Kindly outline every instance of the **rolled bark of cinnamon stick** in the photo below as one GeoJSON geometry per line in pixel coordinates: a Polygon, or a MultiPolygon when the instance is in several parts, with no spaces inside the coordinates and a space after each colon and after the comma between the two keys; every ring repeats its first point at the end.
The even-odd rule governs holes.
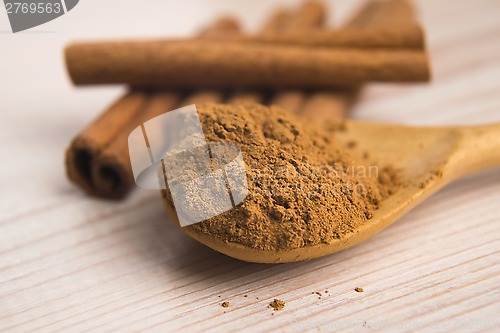
{"type": "Polygon", "coordinates": [[[230,16],[223,16],[218,18],[214,23],[206,27],[202,28],[198,35],[198,38],[219,38],[223,36],[239,35],[241,30],[239,22],[234,18],[230,16]]]}
{"type": "MultiPolygon", "coordinates": [[[[207,38],[227,38],[241,34],[241,29],[238,23],[235,19],[222,17],[217,20],[215,24],[204,29],[200,32],[200,37],[207,38]]],[[[212,102],[220,102],[224,96],[224,92],[220,90],[205,90],[196,90],[187,95],[176,107],[177,108],[193,104],[196,104],[212,102]]]]}
{"type": "MultiPolygon", "coordinates": [[[[280,33],[280,31],[285,30],[287,25],[294,15],[290,12],[283,9],[279,9],[272,14],[264,24],[260,32],[262,34],[269,34],[280,33]]],[[[180,107],[192,104],[198,104],[212,102],[212,103],[221,102],[224,98],[224,92],[220,90],[199,90],[186,97],[180,104],[180,107]]],[[[226,99],[226,103],[235,103],[243,101],[262,102],[262,94],[256,91],[239,90],[226,99]]],[[[240,35],[242,33],[234,33],[230,34],[219,34],[215,37],[222,39],[240,35]]]]}
{"type": "MultiPolygon", "coordinates": [[[[324,25],[326,18],[326,10],[323,2],[313,1],[306,1],[295,11],[291,11],[279,10],[265,23],[259,34],[263,36],[268,35],[276,36],[285,33],[292,33],[296,31],[309,31],[324,25]]],[[[256,90],[240,90],[235,93],[229,98],[227,102],[232,103],[244,102],[255,103],[264,103],[269,96],[269,91],[265,92],[256,90]]],[[[297,100],[298,95],[303,96],[302,92],[297,91],[287,92],[281,92],[276,96],[288,104],[285,106],[292,106],[288,102],[292,99],[297,100]]]]}
{"type": "MultiPolygon", "coordinates": [[[[387,0],[385,1],[370,1],[363,5],[357,14],[352,17],[346,25],[347,28],[381,28],[398,30],[402,27],[415,25],[415,10],[409,0],[387,0]]],[[[349,110],[359,94],[362,86],[334,91],[320,91],[311,94],[298,112],[299,114],[317,118],[336,118],[341,119],[345,118],[349,110]]]]}
{"type": "Polygon", "coordinates": [[[123,173],[122,167],[117,171],[109,172],[105,170],[98,176],[94,175],[96,162],[100,157],[101,152],[112,142],[119,136],[122,130],[144,107],[148,98],[148,94],[140,91],[132,91],[121,98],[111,106],[98,118],[92,123],[73,140],[66,151],[65,160],[66,171],[69,179],[87,193],[91,195],[106,197],[119,197],[121,193],[124,193],[123,188],[130,187],[130,177],[126,177],[120,181],[123,185],[114,185],[119,189],[110,196],[108,191],[102,193],[98,188],[107,187],[111,184],[118,182],[117,177],[121,177],[123,173]],[[97,184],[104,179],[104,184],[97,184]]]}
{"type": "Polygon", "coordinates": [[[220,90],[200,90],[192,93],[185,98],[178,106],[179,107],[195,104],[210,103],[214,103],[222,101],[224,97],[224,92],[220,90]]]}
{"type": "Polygon", "coordinates": [[[322,26],[326,20],[326,9],[323,1],[317,1],[311,0],[303,3],[297,14],[291,17],[287,22],[283,31],[284,33],[289,32],[294,32],[300,29],[307,31],[311,31],[318,27],[322,26]]]}
{"type": "Polygon", "coordinates": [[[365,3],[360,11],[350,19],[346,26],[347,27],[367,28],[375,26],[379,28],[392,28],[397,29],[412,24],[416,24],[415,15],[415,10],[411,0],[372,0],[365,3]]]}
{"type": "MultiPolygon", "coordinates": [[[[128,136],[132,130],[149,119],[173,109],[177,106],[182,94],[175,91],[156,92],[134,89],[120,98],[73,140],[66,151],[65,162],[67,174],[70,180],[90,195],[106,198],[122,198],[127,194],[134,183],[130,162],[128,148],[128,136]]],[[[239,25],[234,19],[226,18],[221,18],[212,25],[202,30],[199,37],[204,37],[239,30],[239,25]]]]}
{"type": "MultiPolygon", "coordinates": [[[[325,6],[321,3],[314,3],[310,4],[306,4],[302,9],[295,19],[291,20],[285,33],[291,33],[291,34],[299,32],[305,33],[310,32],[313,30],[320,31],[319,29],[325,25],[327,18],[325,6]]],[[[305,94],[303,90],[297,89],[287,89],[278,91],[271,99],[270,104],[279,106],[293,113],[297,113],[297,112],[305,100],[305,94]]]]}
{"type": "Polygon", "coordinates": [[[288,23],[293,14],[288,9],[280,8],[275,11],[267,20],[260,29],[259,34],[272,34],[279,33],[285,30],[288,23]]]}
{"type": "Polygon", "coordinates": [[[299,31],[280,34],[269,34],[249,36],[239,35],[234,35],[227,38],[223,36],[213,37],[212,39],[217,41],[247,43],[253,43],[279,45],[294,45],[308,47],[352,48],[373,49],[379,48],[386,49],[396,48],[397,49],[411,49],[422,50],[425,44],[423,30],[417,25],[413,25],[396,29],[390,27],[380,28],[376,27],[368,29],[351,27],[340,30],[315,30],[307,32],[299,31]]]}
{"type": "MultiPolygon", "coordinates": [[[[200,90],[193,93],[180,103],[180,106],[184,106],[192,104],[197,104],[211,102],[221,102],[224,98],[224,93],[220,90],[200,90]]],[[[291,16],[289,11],[282,9],[278,9],[272,14],[264,24],[260,32],[261,33],[276,33],[282,30],[291,16]]],[[[244,100],[249,100],[260,101],[261,95],[255,91],[250,92],[246,91],[238,91],[237,93],[233,93],[226,101],[228,103],[238,102],[244,100]]],[[[220,34],[217,38],[230,38],[230,34],[220,34]]]]}
{"type": "Polygon", "coordinates": [[[225,103],[232,104],[243,102],[248,103],[254,103],[263,104],[265,99],[264,93],[260,91],[256,90],[237,90],[236,92],[232,93],[229,97],[225,102],[225,103]]]}
{"type": "Polygon", "coordinates": [[[174,109],[180,98],[180,94],[176,92],[168,91],[151,93],[148,97],[140,112],[134,117],[130,119],[108,145],[104,147],[96,160],[92,165],[93,185],[97,193],[109,198],[120,198],[134,185],[128,147],[128,136],[135,128],[146,121],[171,110],[174,109]]]}
{"type": "Polygon", "coordinates": [[[73,82],[78,85],[95,84],[113,84],[124,83],[136,86],[187,87],[195,88],[200,87],[226,88],[235,87],[250,87],[273,88],[285,87],[308,88],[327,88],[349,86],[371,81],[386,82],[426,82],[430,77],[427,55],[422,51],[396,50],[366,50],[307,48],[292,46],[249,44],[245,45],[207,41],[187,41],[185,42],[124,42],[73,44],[66,49],[66,60],[68,69],[73,82]]]}

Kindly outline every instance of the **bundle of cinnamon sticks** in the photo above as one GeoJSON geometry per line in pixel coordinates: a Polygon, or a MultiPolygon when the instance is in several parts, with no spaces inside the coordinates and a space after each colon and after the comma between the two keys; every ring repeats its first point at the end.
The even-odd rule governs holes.
{"type": "Polygon", "coordinates": [[[69,179],[90,195],[108,198],[123,198],[134,184],[128,153],[127,139],[130,132],[145,121],[165,112],[185,105],[209,102],[223,102],[232,103],[244,101],[279,105],[297,114],[320,117],[344,117],[364,83],[373,81],[396,82],[425,82],[431,78],[423,31],[414,18],[414,10],[409,0],[379,0],[367,2],[341,30],[325,30],[326,10],[321,2],[309,1],[296,10],[280,9],[274,12],[257,35],[243,35],[237,19],[224,17],[217,20],[212,25],[201,30],[198,37],[190,39],[87,43],[76,43],[66,47],[66,63],[73,82],[78,85],[123,83],[134,87],[107,109],[72,141],[66,153],[66,168],[69,179]]]}

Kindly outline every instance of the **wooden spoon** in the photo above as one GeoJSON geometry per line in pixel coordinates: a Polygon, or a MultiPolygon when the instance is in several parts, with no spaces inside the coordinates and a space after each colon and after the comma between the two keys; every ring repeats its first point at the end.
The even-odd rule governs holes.
{"type": "MultiPolygon", "coordinates": [[[[411,127],[395,125],[346,121],[346,131],[335,133],[335,139],[343,142],[356,141],[358,150],[369,152],[371,159],[387,165],[392,165],[401,170],[401,177],[405,185],[382,203],[379,209],[373,212],[373,217],[362,224],[353,232],[329,244],[321,244],[307,247],[275,251],[266,251],[252,248],[235,243],[226,243],[207,234],[199,234],[188,230],[184,230],[194,239],[226,255],[245,261],[263,263],[281,263],[312,259],[339,251],[364,241],[389,226],[414,207],[450,182],[460,177],[477,171],[500,166],[500,124],[466,127],[411,127]]],[[[167,209],[170,216],[178,225],[177,216],[167,209]]]]}

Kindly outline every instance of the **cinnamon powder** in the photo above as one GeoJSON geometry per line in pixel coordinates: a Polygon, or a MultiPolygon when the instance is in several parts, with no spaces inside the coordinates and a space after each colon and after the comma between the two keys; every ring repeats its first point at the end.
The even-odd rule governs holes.
{"type": "MultiPolygon", "coordinates": [[[[341,121],[334,120],[317,123],[304,118],[299,118],[278,107],[268,107],[251,103],[241,103],[232,105],[206,104],[197,106],[201,124],[208,142],[233,142],[240,147],[245,162],[248,184],[248,194],[240,205],[222,214],[196,224],[184,227],[190,231],[210,236],[226,242],[232,242],[253,248],[265,250],[282,250],[330,243],[345,236],[370,219],[381,202],[397,189],[398,184],[396,171],[389,166],[372,165],[368,159],[362,158],[364,152],[357,151],[358,147],[337,142],[334,134],[339,131],[347,130],[341,121]]],[[[175,210],[168,190],[162,190],[167,209],[175,210]]]]}
{"type": "Polygon", "coordinates": [[[268,305],[271,307],[276,311],[282,310],[285,306],[285,302],[281,300],[277,299],[275,299],[268,305]]]}

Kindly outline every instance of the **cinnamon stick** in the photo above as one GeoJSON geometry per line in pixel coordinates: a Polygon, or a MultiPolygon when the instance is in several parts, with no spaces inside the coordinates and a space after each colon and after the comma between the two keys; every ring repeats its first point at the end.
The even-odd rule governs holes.
{"type": "MultiPolygon", "coordinates": [[[[237,21],[229,17],[228,18],[222,17],[217,20],[215,25],[206,28],[201,31],[200,36],[204,38],[228,38],[231,36],[236,36],[241,33],[241,29],[237,21]]],[[[221,101],[225,93],[219,90],[195,90],[185,98],[175,107],[177,108],[182,107],[187,105],[221,101]]]]}
{"type": "Polygon", "coordinates": [[[415,14],[415,10],[410,0],[370,0],[364,4],[360,11],[350,19],[346,26],[351,27],[366,28],[375,26],[379,28],[398,28],[416,23],[415,14]]]}
{"type": "Polygon", "coordinates": [[[224,96],[224,92],[220,90],[200,90],[194,92],[186,97],[178,106],[179,107],[195,104],[212,103],[220,102],[224,96]]]}
{"type": "MultiPolygon", "coordinates": [[[[315,3],[306,4],[294,20],[291,21],[286,32],[291,34],[299,32],[311,32],[311,30],[320,28],[326,23],[326,9],[322,3],[318,2],[313,2],[315,3]]],[[[302,105],[305,98],[305,94],[303,90],[297,89],[289,90],[283,90],[277,93],[272,99],[270,104],[277,105],[293,113],[296,113],[302,105]]]]}
{"type": "Polygon", "coordinates": [[[286,90],[278,92],[273,98],[270,103],[270,105],[276,105],[287,110],[292,113],[298,113],[302,106],[305,100],[306,96],[305,91],[297,89],[293,89],[291,90],[286,90]]]}
{"type": "Polygon", "coordinates": [[[140,113],[128,121],[118,134],[101,152],[98,159],[92,165],[93,184],[96,191],[102,196],[112,198],[120,198],[134,185],[128,147],[128,136],[135,128],[144,122],[168,111],[174,109],[180,98],[180,94],[176,92],[166,91],[149,94],[147,100],[140,113]]]}
{"type": "MultiPolygon", "coordinates": [[[[267,20],[259,33],[264,34],[269,34],[278,33],[286,28],[288,21],[292,16],[292,13],[283,9],[278,9],[267,20]]],[[[224,97],[224,93],[220,90],[202,90],[195,92],[186,98],[180,105],[181,106],[211,102],[221,102],[224,97]]],[[[234,103],[244,101],[262,102],[262,94],[256,91],[245,91],[241,90],[231,95],[226,101],[228,103],[234,103]]],[[[228,34],[222,35],[220,33],[218,37],[229,38],[228,34]]],[[[241,33],[234,33],[233,35],[241,35],[241,33]]]]}
{"type": "Polygon", "coordinates": [[[241,28],[239,22],[235,18],[228,16],[222,16],[216,20],[213,24],[201,29],[198,35],[199,38],[217,38],[224,37],[226,38],[232,35],[239,35],[241,28]]]}
{"type": "Polygon", "coordinates": [[[187,87],[210,87],[215,88],[248,87],[275,88],[279,87],[326,88],[355,85],[370,81],[389,82],[427,82],[430,76],[427,56],[423,51],[405,50],[390,51],[384,50],[366,50],[307,48],[294,46],[250,44],[245,45],[210,41],[169,42],[122,42],[75,44],[66,48],[66,59],[69,72],[76,85],[125,83],[138,86],[187,87]]]}
{"type": "MultiPolygon", "coordinates": [[[[326,17],[325,12],[325,8],[322,2],[314,1],[305,1],[295,12],[282,10],[278,10],[267,22],[259,33],[261,36],[271,35],[275,36],[285,33],[292,33],[296,31],[309,31],[323,25],[326,17]]],[[[232,95],[227,102],[231,103],[235,103],[244,101],[254,103],[264,103],[267,96],[265,92],[253,90],[241,90],[232,95]]],[[[282,96],[283,100],[288,101],[286,93],[281,93],[278,95],[282,96]]]]}
{"type": "Polygon", "coordinates": [[[286,30],[282,31],[285,33],[292,33],[296,32],[300,30],[309,32],[313,30],[318,27],[322,26],[325,22],[326,18],[326,11],[323,1],[317,1],[311,0],[303,3],[297,14],[290,18],[287,23],[286,30]]]}
{"type": "Polygon", "coordinates": [[[376,27],[368,29],[351,27],[339,30],[319,30],[306,32],[302,31],[289,32],[280,34],[271,34],[248,36],[250,35],[234,35],[227,38],[223,36],[213,37],[212,40],[229,42],[248,43],[270,44],[277,45],[294,45],[308,47],[354,48],[361,48],[374,49],[378,48],[387,49],[393,48],[400,49],[411,49],[422,50],[424,47],[424,35],[422,29],[417,25],[411,25],[397,29],[393,27],[380,28],[376,27]]]}
{"type": "Polygon", "coordinates": [[[272,34],[279,33],[285,30],[288,23],[293,14],[292,12],[286,9],[280,8],[275,11],[267,20],[263,25],[260,30],[259,34],[272,34]]]}
{"type": "MultiPolygon", "coordinates": [[[[406,0],[388,0],[384,1],[370,1],[364,4],[358,13],[351,18],[347,24],[347,28],[382,28],[398,30],[402,27],[415,25],[415,11],[410,1],[406,0]]],[[[361,90],[361,86],[350,89],[345,89],[334,91],[320,91],[312,94],[306,101],[299,111],[300,114],[319,118],[324,117],[337,118],[341,119],[346,117],[348,111],[359,94],[361,90]]]]}
{"type": "Polygon", "coordinates": [[[229,104],[233,104],[243,102],[245,102],[263,104],[265,100],[265,95],[263,92],[256,90],[239,90],[235,92],[234,92],[225,102],[229,104]]]}
{"type": "MultiPolygon", "coordinates": [[[[94,165],[99,156],[100,152],[112,142],[115,137],[119,136],[120,132],[135,115],[145,106],[147,98],[147,93],[136,91],[131,91],[112,105],[97,119],[92,123],[72,141],[66,152],[65,159],[66,171],[70,180],[89,194],[99,196],[106,196],[106,194],[101,195],[95,184],[94,165]]],[[[121,175],[120,171],[113,173],[110,181],[105,181],[106,184],[115,182],[115,175],[121,175]]],[[[106,172],[101,176],[106,176],[106,172]]],[[[123,182],[127,183],[127,179],[123,182]]]]}
{"type": "MultiPolygon", "coordinates": [[[[127,137],[133,129],[149,119],[175,108],[183,94],[173,91],[157,92],[134,89],[115,102],[73,140],[66,151],[65,161],[67,174],[70,180],[90,195],[107,198],[120,198],[126,195],[133,184],[133,177],[129,157],[127,137]]],[[[217,34],[226,33],[239,29],[237,21],[227,18],[221,18],[200,33],[200,37],[213,36],[217,34]]]]}

